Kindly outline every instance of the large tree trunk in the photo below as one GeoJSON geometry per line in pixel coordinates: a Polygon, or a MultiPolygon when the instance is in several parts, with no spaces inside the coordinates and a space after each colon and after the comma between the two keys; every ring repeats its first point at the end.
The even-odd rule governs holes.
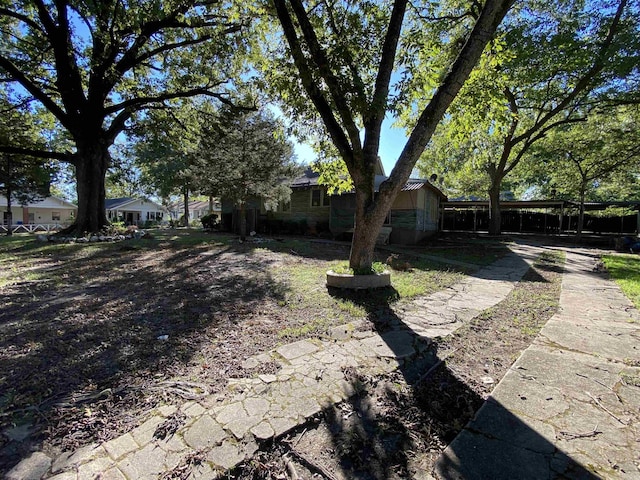
{"type": "Polygon", "coordinates": [[[349,266],[356,272],[365,273],[370,271],[374,258],[374,254],[377,237],[383,224],[393,198],[389,196],[382,199],[379,195],[374,204],[374,187],[375,173],[373,168],[374,162],[368,162],[370,166],[369,172],[361,177],[359,181],[354,181],[356,202],[355,223],[350,255],[349,266]]]}
{"type": "Polygon", "coordinates": [[[501,235],[501,222],[500,199],[500,185],[494,185],[488,190],[489,198],[489,235],[501,235]]]}
{"type": "Polygon", "coordinates": [[[74,232],[78,235],[98,232],[109,223],[105,212],[105,178],[110,159],[108,145],[99,140],[84,144],[77,142],[78,149],[75,158],[78,204],[78,214],[74,224],[62,232],[74,232]]]}

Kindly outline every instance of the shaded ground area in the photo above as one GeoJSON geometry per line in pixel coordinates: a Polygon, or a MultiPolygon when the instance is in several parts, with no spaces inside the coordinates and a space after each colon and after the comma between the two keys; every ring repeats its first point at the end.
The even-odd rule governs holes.
{"type": "Polygon", "coordinates": [[[0,243],[0,293],[3,299],[0,322],[0,474],[9,468],[35,447],[54,452],[113,438],[144,420],[145,413],[160,403],[179,403],[221,391],[230,377],[272,372],[276,365],[263,363],[249,371],[241,366],[244,359],[294,339],[321,336],[333,326],[349,322],[366,329],[389,301],[397,302],[408,296],[429,293],[458,281],[462,275],[422,259],[408,257],[412,272],[397,272],[398,289],[371,297],[338,298],[329,296],[321,281],[328,264],[347,257],[349,247],[290,240],[238,245],[233,238],[166,231],[156,233],[156,239],[117,244],[83,245],[52,245],[35,243],[32,238],[0,243]]]}
{"type": "MultiPolygon", "coordinates": [[[[458,330],[451,337],[436,340],[427,352],[410,365],[383,376],[360,376],[354,370],[352,382],[357,392],[351,399],[325,411],[312,422],[301,427],[286,439],[262,451],[251,461],[236,470],[233,475],[245,479],[280,478],[377,479],[404,478],[427,478],[438,456],[471,418],[520,353],[532,343],[540,329],[556,311],[561,283],[562,255],[550,253],[541,258],[505,300],[458,330]]],[[[371,312],[370,317],[378,330],[386,328],[385,322],[380,322],[382,312],[371,312]]]]}

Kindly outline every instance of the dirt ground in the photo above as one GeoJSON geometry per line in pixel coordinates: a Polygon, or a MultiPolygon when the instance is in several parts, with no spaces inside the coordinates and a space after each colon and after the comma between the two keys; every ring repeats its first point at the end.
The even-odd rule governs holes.
{"type": "Polygon", "coordinates": [[[425,478],[424,474],[432,471],[436,459],[479,408],[522,351],[530,345],[539,330],[556,311],[560,292],[562,265],[562,256],[550,255],[540,259],[504,301],[460,329],[451,337],[434,341],[432,352],[438,360],[412,378],[400,370],[383,377],[358,377],[360,388],[356,397],[325,412],[281,441],[264,449],[251,461],[237,469],[231,476],[244,479],[392,479],[425,478]]]}
{"type": "MultiPolygon", "coordinates": [[[[373,328],[377,313],[384,314],[384,304],[365,318],[347,308],[338,309],[329,300],[311,305],[302,297],[313,294],[292,292],[283,276],[292,267],[322,271],[328,262],[346,259],[349,246],[279,242],[264,244],[240,244],[230,238],[173,242],[165,236],[150,241],[99,246],[48,246],[25,242],[0,252],[3,268],[10,264],[19,269],[0,283],[0,433],[0,476],[34,448],[53,453],[113,438],[139,424],[148,412],[160,403],[176,403],[222,392],[229,378],[272,372],[276,365],[265,364],[250,372],[242,368],[242,360],[290,340],[317,335],[319,331],[352,321],[358,328],[373,328]]],[[[350,401],[329,410],[275,445],[263,445],[256,457],[229,474],[230,478],[409,478],[419,471],[428,471],[437,453],[454,437],[518,355],[532,341],[539,326],[553,313],[559,292],[557,259],[550,259],[533,269],[507,300],[451,338],[434,342],[429,359],[446,359],[424,376],[412,378],[399,371],[383,378],[360,377],[356,371],[348,372],[360,385],[359,393],[350,401]]]]}

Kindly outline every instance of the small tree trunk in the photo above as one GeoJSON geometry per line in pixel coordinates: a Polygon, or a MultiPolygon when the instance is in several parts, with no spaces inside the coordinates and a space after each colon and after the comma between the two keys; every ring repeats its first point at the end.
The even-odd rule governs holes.
{"type": "Polygon", "coordinates": [[[240,202],[240,221],[239,226],[240,232],[240,240],[243,241],[246,239],[247,222],[246,219],[246,205],[244,201],[240,202]]]}
{"type": "Polygon", "coordinates": [[[108,147],[98,140],[84,145],[79,144],[75,162],[76,170],[78,205],[78,214],[74,224],[62,232],[74,232],[79,235],[98,232],[109,223],[106,216],[105,203],[105,177],[110,158],[108,147]]]}
{"type": "Polygon", "coordinates": [[[214,201],[213,196],[209,196],[209,198],[208,213],[211,214],[213,213],[214,205],[214,201]]]}
{"type": "Polygon", "coordinates": [[[12,176],[11,167],[12,169],[11,160],[11,156],[7,154],[5,155],[6,163],[6,184],[7,206],[7,231],[6,236],[12,236],[12,218],[13,220],[12,211],[11,197],[12,195],[12,185],[11,183],[12,179],[11,174],[12,176]]]}
{"type": "Polygon", "coordinates": [[[496,187],[495,183],[488,191],[489,197],[489,235],[501,235],[501,226],[500,195],[500,188],[499,183],[496,187]]]}
{"type": "Polygon", "coordinates": [[[11,199],[12,191],[10,186],[10,182],[7,182],[7,231],[6,236],[12,236],[12,223],[13,219],[12,210],[11,199]]]}
{"type": "Polygon", "coordinates": [[[184,187],[183,194],[184,209],[183,216],[183,226],[188,228],[189,224],[189,210],[188,206],[189,198],[189,191],[188,187],[184,187]]]}

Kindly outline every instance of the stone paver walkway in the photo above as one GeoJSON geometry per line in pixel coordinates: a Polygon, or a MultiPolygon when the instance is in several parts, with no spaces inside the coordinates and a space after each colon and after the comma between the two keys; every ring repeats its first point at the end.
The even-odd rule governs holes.
{"type": "Polygon", "coordinates": [[[588,251],[568,250],[558,313],[549,320],[533,345],[525,351],[495,389],[489,399],[439,459],[436,470],[439,479],[522,479],[640,479],[640,314],[615,284],[596,271],[597,256],[588,251]]]}
{"type": "Polygon", "coordinates": [[[9,480],[47,479],[64,480],[106,479],[131,480],[156,479],[162,473],[172,469],[196,452],[206,456],[206,461],[194,468],[190,479],[216,478],[219,472],[232,468],[256,452],[259,442],[277,437],[302,424],[328,406],[345,400],[355,393],[353,385],[345,378],[344,368],[355,367],[364,374],[384,373],[402,367],[427,349],[431,338],[448,335],[465,322],[504,299],[542,251],[537,246],[513,245],[511,253],[451,288],[417,300],[397,311],[391,321],[393,328],[385,333],[353,331],[349,326],[334,329],[329,340],[305,340],[286,345],[246,360],[245,366],[250,367],[268,361],[277,361],[281,367],[275,375],[260,375],[255,378],[233,379],[223,400],[218,397],[210,397],[198,402],[187,402],[178,410],[187,417],[183,425],[173,434],[162,440],[154,438],[155,430],[178,409],[170,405],[160,408],[147,421],[130,432],[103,444],[89,445],[53,459],[40,452],[36,452],[16,466],[8,475],[9,480]]]}

